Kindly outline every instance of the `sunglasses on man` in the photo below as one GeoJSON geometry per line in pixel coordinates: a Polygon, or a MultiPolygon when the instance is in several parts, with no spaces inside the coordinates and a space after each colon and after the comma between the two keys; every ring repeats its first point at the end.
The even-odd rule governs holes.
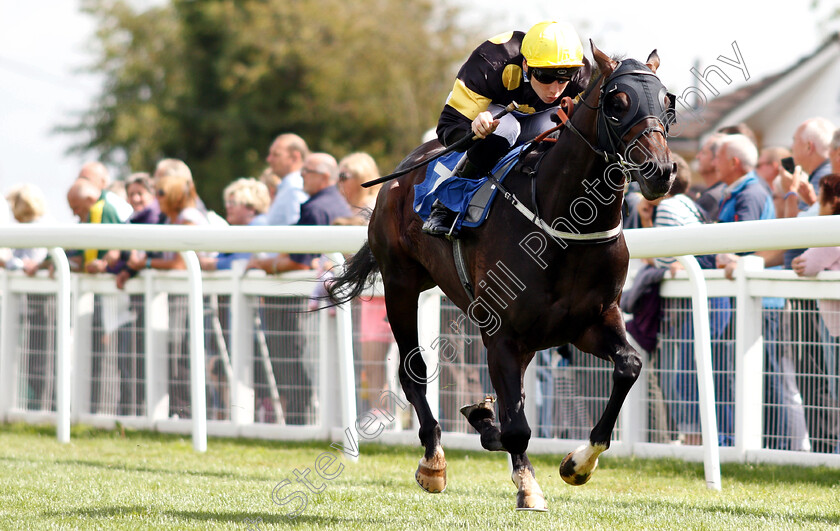
{"type": "Polygon", "coordinates": [[[528,73],[534,79],[543,84],[550,84],[556,81],[561,83],[565,83],[570,81],[578,69],[579,68],[529,68],[528,73]]]}

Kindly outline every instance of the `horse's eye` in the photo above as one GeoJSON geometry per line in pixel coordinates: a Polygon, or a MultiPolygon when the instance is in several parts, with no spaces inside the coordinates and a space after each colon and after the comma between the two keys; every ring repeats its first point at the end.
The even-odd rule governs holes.
{"type": "Polygon", "coordinates": [[[624,110],[625,111],[627,107],[626,96],[620,93],[618,93],[607,98],[605,102],[605,111],[607,116],[618,119],[624,110]]]}

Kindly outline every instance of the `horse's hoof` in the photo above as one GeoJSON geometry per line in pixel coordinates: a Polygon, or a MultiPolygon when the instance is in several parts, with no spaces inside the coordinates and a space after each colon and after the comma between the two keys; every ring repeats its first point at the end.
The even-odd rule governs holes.
{"type": "Polygon", "coordinates": [[[435,454],[431,460],[428,460],[424,457],[420,460],[415,474],[415,478],[419,486],[429,493],[442,493],[446,488],[446,463],[442,448],[437,448],[435,454]]]}
{"type": "Polygon", "coordinates": [[[544,494],[536,480],[530,469],[526,468],[521,470],[512,472],[512,479],[518,490],[517,494],[516,507],[516,511],[527,511],[544,512],[548,511],[547,504],[545,500],[544,494]]]}
{"type": "Polygon", "coordinates": [[[517,497],[517,504],[516,511],[523,511],[544,512],[548,512],[547,504],[543,495],[533,495],[525,496],[518,492],[517,497]]]}
{"type": "Polygon", "coordinates": [[[599,454],[606,450],[606,446],[586,444],[571,452],[563,459],[559,468],[560,475],[565,482],[571,485],[577,486],[582,485],[589,481],[593,472],[597,467],[599,454]]]}
{"type": "Polygon", "coordinates": [[[474,427],[479,421],[489,419],[495,422],[495,414],[493,404],[496,399],[488,394],[482,402],[466,405],[460,408],[460,412],[474,427]]]}

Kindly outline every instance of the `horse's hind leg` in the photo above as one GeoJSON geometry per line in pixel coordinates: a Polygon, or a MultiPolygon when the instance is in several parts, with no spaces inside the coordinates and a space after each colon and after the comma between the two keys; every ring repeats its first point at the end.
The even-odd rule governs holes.
{"type": "Polygon", "coordinates": [[[399,376],[401,385],[408,401],[413,405],[420,423],[419,438],[425,449],[424,457],[420,461],[415,476],[416,481],[424,490],[434,493],[442,492],[446,486],[446,463],[444,453],[440,443],[441,429],[426,399],[427,377],[427,368],[419,347],[417,321],[418,311],[417,307],[420,290],[418,278],[411,278],[410,269],[406,268],[393,275],[383,274],[387,315],[400,352],[399,376]]]}
{"type": "Polygon", "coordinates": [[[587,482],[597,465],[599,455],[609,448],[611,438],[620,410],[627,395],[640,373],[642,365],[640,356],[627,342],[622,319],[618,307],[615,306],[605,314],[604,322],[588,329],[576,344],[581,350],[591,353],[603,359],[611,360],[614,364],[613,378],[614,384],[604,412],[590,434],[589,443],[578,448],[566,456],[560,466],[560,473],[563,480],[572,485],[581,485],[587,482]]]}
{"type": "Polygon", "coordinates": [[[500,348],[498,343],[492,348],[488,346],[488,364],[491,380],[498,395],[500,425],[500,442],[504,449],[510,453],[512,466],[511,479],[518,488],[516,510],[547,511],[547,506],[543,492],[536,480],[535,471],[527,456],[526,451],[531,433],[524,411],[523,372],[534,355],[522,356],[512,349],[500,348]]]}

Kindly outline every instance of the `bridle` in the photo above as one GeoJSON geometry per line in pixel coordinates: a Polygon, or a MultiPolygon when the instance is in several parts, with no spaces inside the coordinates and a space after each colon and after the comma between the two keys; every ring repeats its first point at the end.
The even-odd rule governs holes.
{"type": "MultiPolygon", "coordinates": [[[[625,153],[643,136],[657,131],[667,138],[669,126],[675,122],[675,97],[666,90],[664,86],[648,67],[636,60],[628,59],[620,63],[601,86],[598,104],[594,107],[585,102],[591,92],[598,84],[602,75],[577,100],[590,109],[596,111],[597,145],[593,145],[571,122],[570,116],[573,106],[570,98],[560,104],[557,113],[560,123],[557,127],[543,133],[530,143],[531,147],[546,139],[548,135],[561,128],[570,130],[607,163],[619,163],[623,173],[637,166],[625,158],[619,148],[623,144],[625,153]],[[604,108],[605,99],[618,92],[626,92],[632,106],[622,118],[610,116],[604,108]],[[657,125],[647,127],[636,133],[630,141],[624,143],[623,139],[637,124],[652,117],[657,125]],[[667,109],[664,102],[666,94],[670,100],[667,109]]],[[[536,175],[542,156],[530,173],[532,180],[531,192],[534,212],[527,208],[491,174],[489,178],[502,194],[526,218],[558,242],[567,240],[571,243],[606,243],[614,240],[621,234],[622,223],[608,230],[585,233],[559,231],[540,218],[536,194],[536,175]]],[[[520,153],[520,160],[531,149],[527,148],[520,153]]]]}
{"type": "Polygon", "coordinates": [[[656,75],[645,65],[634,59],[628,59],[621,62],[600,87],[598,104],[594,107],[586,102],[592,90],[598,85],[601,75],[579,99],[583,105],[596,112],[596,129],[597,145],[593,145],[570,121],[566,121],[565,127],[582,139],[591,149],[608,163],[618,163],[622,166],[636,166],[626,160],[625,155],[637,141],[647,134],[658,132],[667,138],[669,127],[676,121],[675,96],[668,92],[656,75]],[[604,107],[605,101],[611,96],[620,92],[626,93],[630,102],[630,110],[622,117],[610,116],[604,107]],[[657,124],[640,129],[627,143],[623,139],[634,126],[649,118],[653,118],[657,124]],[[669,98],[669,105],[665,106],[665,96],[669,98]]]}

